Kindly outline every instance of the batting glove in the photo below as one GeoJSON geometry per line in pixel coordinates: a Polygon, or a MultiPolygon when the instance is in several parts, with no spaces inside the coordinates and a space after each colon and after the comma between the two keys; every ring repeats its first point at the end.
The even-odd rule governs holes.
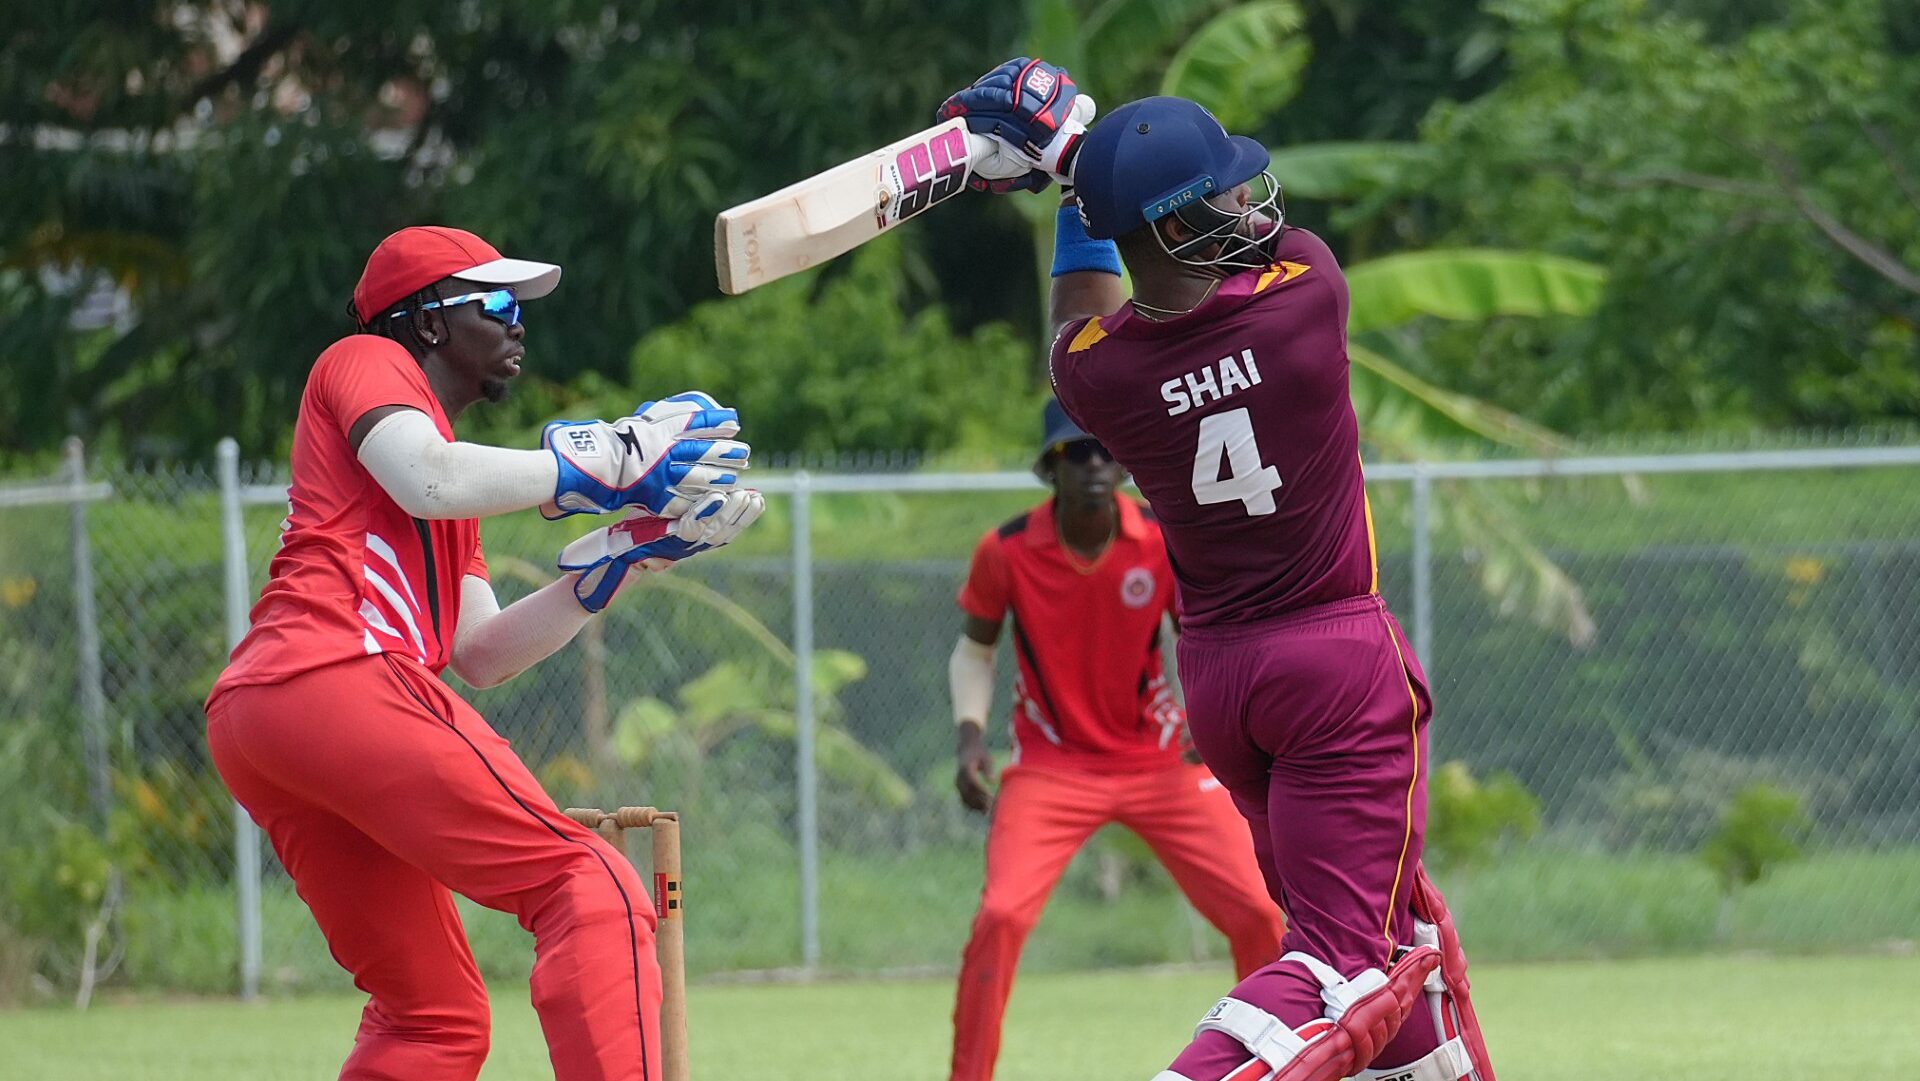
{"type": "Polygon", "coordinates": [[[971,132],[992,137],[999,149],[974,162],[969,186],[998,193],[1043,190],[1052,179],[1068,185],[1081,138],[1097,111],[1093,98],[1080,92],[1065,70],[1036,59],[1020,57],[1000,65],[967,88],[949,97],[938,110],[940,120],[964,117],[971,132]]]}
{"type": "Polygon", "coordinates": [[[765,511],[763,494],[751,488],[704,495],[682,518],[662,519],[636,511],[615,525],[593,531],[566,546],[556,562],[561,571],[580,574],[574,585],[575,596],[588,612],[603,610],[623,585],[630,570],[637,565],[644,570],[663,570],[680,560],[729,543],[765,511]]]}
{"type": "Polygon", "coordinates": [[[732,490],[750,463],[750,446],[733,438],[740,428],[736,410],[722,407],[703,392],[684,392],[656,402],[645,402],[635,414],[615,421],[553,421],[544,428],[540,445],[554,453],[559,471],[554,500],[540,507],[544,516],[552,520],[578,513],[606,513],[629,507],[663,518],[680,517],[705,494],[732,490]]]}

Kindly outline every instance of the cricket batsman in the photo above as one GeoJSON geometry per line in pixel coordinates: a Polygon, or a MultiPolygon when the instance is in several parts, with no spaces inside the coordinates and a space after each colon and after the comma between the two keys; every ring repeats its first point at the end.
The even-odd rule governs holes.
{"type": "Polygon", "coordinates": [[[524,359],[521,305],[555,289],[560,267],[505,257],[472,232],[416,226],[392,234],[373,250],[349,306],[359,330],[324,350],[309,373],[294,432],[289,517],[249,628],[207,700],[210,754],[228,788],[265,832],[339,962],[370,997],[340,1078],[361,1081],[472,1081],[489,1050],[488,1002],[451,895],[514,914],[537,941],[531,987],[557,1081],[653,1081],[660,1076],[661,978],[654,955],[655,911],[634,869],[600,836],[562,815],[508,743],[438,677],[448,666],[475,687],[499,684],[555,652],[607,605],[633,568],[656,569],[730,541],[764,509],[760,494],[738,483],[751,458],[734,413],[700,393],[675,394],[616,421],[552,422],[538,451],[457,442],[450,425],[477,400],[501,401],[524,359]],[[623,511],[627,517],[566,547],[560,579],[501,610],[490,587],[476,519],[539,506],[550,517],[623,511]]]}
{"type": "Polygon", "coordinates": [[[1043,413],[1043,438],[1034,469],[1052,490],[1052,498],[983,535],[958,598],[965,624],[949,665],[958,741],[957,788],[966,807],[991,814],[981,903],[962,961],[955,1012],[951,1081],[989,1081],[998,1052],[1001,1026],[1023,944],[1070,859],[1099,828],[1114,821],[1130,828],[1148,843],[1197,910],[1228,937],[1237,973],[1242,979],[1278,957],[1283,919],[1267,895],[1248,835],[1226,791],[1201,764],[1186,759],[1185,715],[1165,677],[1161,642],[1179,616],[1176,587],[1159,527],[1148,509],[1117,492],[1123,475],[1110,454],[1050,400],[1043,413]],[[982,733],[991,710],[995,646],[1010,615],[1018,669],[1011,723],[1015,757],[991,792],[992,764],[982,733]]]}
{"type": "Polygon", "coordinates": [[[1287,224],[1262,145],[1230,134],[1199,104],[1167,96],[1128,103],[1090,127],[1094,109],[1062,69],[1024,57],[998,67],[941,107],[1001,144],[975,171],[990,191],[1038,190],[1057,180],[1067,192],[1057,219],[1051,310],[1058,333],[1051,355],[1052,384],[1067,414],[1114,453],[1158,515],[1184,602],[1178,658],[1194,744],[1248,822],[1269,890],[1288,917],[1282,957],[1244,979],[1200,1021],[1193,1040],[1156,1081],[1330,1081],[1353,1077],[1398,1081],[1494,1081],[1468,992],[1465,957],[1441,896],[1421,867],[1431,698],[1417,658],[1381,598],[1346,357],[1347,285],[1330,249],[1315,235],[1287,224]]]}

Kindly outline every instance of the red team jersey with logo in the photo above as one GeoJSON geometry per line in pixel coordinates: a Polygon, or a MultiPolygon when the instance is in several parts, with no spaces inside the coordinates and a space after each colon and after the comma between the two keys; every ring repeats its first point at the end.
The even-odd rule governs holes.
{"type": "Polygon", "coordinates": [[[1010,613],[1017,664],[1012,726],[1016,762],[1096,772],[1130,772],[1174,767],[1180,763],[1179,714],[1165,680],[1161,649],[1162,618],[1180,611],[1160,529],[1135,501],[1119,498],[1119,533],[1091,567],[1066,551],[1058,539],[1051,501],[985,535],[977,545],[958,605],[970,615],[997,623],[1010,613]]]}
{"type": "Polygon", "coordinates": [[[446,439],[454,438],[450,423],[418,364],[399,343],[373,335],[353,335],[334,344],[317,359],[305,387],[294,435],[288,516],[267,584],[251,613],[251,627],[215,686],[214,695],[229,686],[278,682],[303,672],[354,657],[385,653],[407,656],[437,674],[448,662],[459,615],[461,580],[465,575],[487,576],[476,520],[419,520],[402,510],[360,463],[347,442],[352,425],[373,408],[392,405],[416,408],[429,416],[446,439]]]}
{"type": "Polygon", "coordinates": [[[1348,291],[1341,271],[1325,243],[1306,230],[1287,228],[1277,244],[1273,265],[1232,276],[1194,312],[1162,323],[1144,319],[1128,304],[1114,314],[1068,324],[1054,344],[1050,363],[1056,394],[1069,416],[1106,446],[1131,476],[1158,516],[1182,591],[1183,623],[1194,626],[1248,622],[1377,590],[1373,529],[1361,473],[1357,421],[1350,401],[1346,332],[1348,291]]]}

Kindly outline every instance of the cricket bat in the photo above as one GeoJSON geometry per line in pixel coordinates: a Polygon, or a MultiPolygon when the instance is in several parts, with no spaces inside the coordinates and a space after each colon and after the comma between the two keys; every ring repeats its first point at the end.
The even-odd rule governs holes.
{"type": "Polygon", "coordinates": [[[990,137],[969,134],[964,118],[954,118],[760,198],[721,212],[715,222],[715,256],[720,289],[734,295],[830,260],[870,240],[964,190],[974,162],[994,149],[990,137]]]}

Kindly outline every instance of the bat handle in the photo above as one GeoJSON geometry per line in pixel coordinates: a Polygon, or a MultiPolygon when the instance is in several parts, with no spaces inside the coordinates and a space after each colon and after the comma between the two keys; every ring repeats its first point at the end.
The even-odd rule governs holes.
{"type": "Polygon", "coordinates": [[[999,149],[999,145],[991,136],[975,133],[969,131],[967,135],[968,153],[969,161],[976,161],[981,158],[992,154],[999,149]]]}

